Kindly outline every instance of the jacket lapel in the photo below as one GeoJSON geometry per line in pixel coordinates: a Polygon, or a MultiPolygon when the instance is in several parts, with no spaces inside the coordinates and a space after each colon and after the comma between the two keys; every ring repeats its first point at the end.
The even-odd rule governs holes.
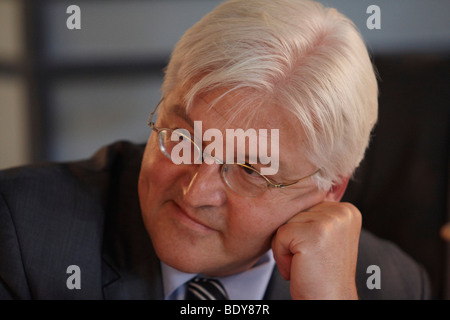
{"type": "Polygon", "coordinates": [[[134,157],[129,155],[121,159],[117,159],[110,166],[112,172],[109,185],[112,186],[105,196],[105,225],[103,238],[102,267],[102,282],[104,299],[164,299],[163,286],[161,277],[160,262],[156,255],[150,238],[144,225],[139,204],[137,185],[142,155],[139,151],[134,157]]]}
{"type": "Polygon", "coordinates": [[[150,256],[144,257],[139,265],[132,268],[124,268],[124,265],[119,266],[114,262],[110,260],[110,257],[105,256],[102,267],[103,271],[103,278],[102,276],[104,298],[108,300],[164,300],[163,287],[160,275],[159,265],[159,261],[150,256]]]}
{"type": "Polygon", "coordinates": [[[266,292],[264,296],[264,300],[292,300],[290,293],[290,282],[284,279],[281,275],[276,265],[275,266],[272,275],[267,288],[266,292]]]}
{"type": "Polygon", "coordinates": [[[162,281],[161,277],[160,262],[155,253],[150,239],[145,228],[139,211],[135,206],[133,210],[123,211],[126,214],[119,214],[106,222],[103,249],[102,278],[103,290],[105,299],[164,299],[162,281]]]}

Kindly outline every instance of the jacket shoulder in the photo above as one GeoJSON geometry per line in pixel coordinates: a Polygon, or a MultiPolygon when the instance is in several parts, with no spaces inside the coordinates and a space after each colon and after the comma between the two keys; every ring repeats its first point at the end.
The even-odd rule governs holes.
{"type": "Polygon", "coordinates": [[[390,299],[388,300],[401,299],[409,300],[416,299],[429,299],[431,294],[428,276],[423,267],[418,264],[398,247],[390,241],[380,239],[367,231],[362,230],[359,245],[356,279],[358,292],[360,299],[390,299]]]}
{"type": "Polygon", "coordinates": [[[138,171],[140,155],[144,149],[130,143],[119,142],[99,150],[94,156],[87,160],[63,163],[53,163],[27,166],[0,171],[0,221],[5,222],[0,225],[0,239],[7,241],[0,243],[0,251],[2,258],[0,269],[0,283],[8,283],[4,286],[0,285],[0,295],[11,298],[40,299],[101,298],[101,255],[105,215],[108,210],[108,200],[111,196],[111,185],[121,170],[131,167],[138,171]],[[82,272],[82,290],[69,290],[66,283],[68,276],[68,266],[77,265],[82,272]],[[6,243],[11,244],[7,249],[6,243]]]}

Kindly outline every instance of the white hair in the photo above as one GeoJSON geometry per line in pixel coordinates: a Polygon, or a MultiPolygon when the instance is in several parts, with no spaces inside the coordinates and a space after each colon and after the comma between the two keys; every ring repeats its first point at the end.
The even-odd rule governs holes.
{"type": "Polygon", "coordinates": [[[307,159],[321,170],[314,176],[320,188],[327,190],[344,177],[351,176],[363,157],[370,139],[370,133],[377,119],[378,99],[377,80],[368,52],[358,31],[350,20],[333,8],[324,8],[321,4],[307,0],[231,0],[223,3],[187,31],[177,44],[167,67],[162,90],[164,98],[178,85],[190,87],[185,98],[188,107],[196,96],[220,88],[228,89],[227,93],[244,88],[248,93],[239,109],[244,110],[243,106],[257,107],[269,101],[274,108],[286,109],[297,117],[307,139],[307,159]]]}

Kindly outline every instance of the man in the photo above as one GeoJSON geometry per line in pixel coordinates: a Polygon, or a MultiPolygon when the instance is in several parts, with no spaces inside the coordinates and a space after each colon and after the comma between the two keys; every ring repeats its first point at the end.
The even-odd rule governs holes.
{"type": "Polygon", "coordinates": [[[351,22],[336,11],[307,0],[236,0],[225,2],[185,33],[174,50],[162,88],[162,99],[149,121],[152,131],[145,148],[121,142],[102,150],[91,159],[81,162],[9,170],[1,174],[0,225],[0,298],[169,299],[217,298],[214,286],[223,298],[238,299],[420,299],[429,297],[428,280],[423,270],[397,248],[361,230],[361,214],[353,205],[339,202],[353,172],[363,157],[377,114],[377,83],[365,46],[351,22]],[[233,143],[254,132],[259,133],[255,140],[241,149],[233,143]],[[370,269],[379,272],[370,279],[370,269]],[[71,269],[80,271],[71,277],[71,269]]]}

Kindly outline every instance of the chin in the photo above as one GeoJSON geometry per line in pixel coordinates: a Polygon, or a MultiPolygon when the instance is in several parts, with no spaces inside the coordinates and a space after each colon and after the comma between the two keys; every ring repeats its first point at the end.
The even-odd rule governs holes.
{"type": "MultiPolygon", "coordinates": [[[[194,245],[184,246],[176,241],[171,241],[169,245],[167,243],[158,243],[157,239],[155,239],[154,244],[155,251],[159,259],[167,265],[181,272],[195,274],[201,274],[209,276],[221,276],[230,271],[229,265],[228,264],[222,256],[222,258],[216,254],[211,254],[211,252],[216,252],[219,250],[200,248],[200,244],[194,245]]],[[[182,239],[177,240],[186,244],[186,241],[182,239]]]]}
{"type": "Polygon", "coordinates": [[[204,259],[199,259],[197,258],[191,259],[189,254],[185,252],[185,253],[181,255],[174,252],[169,252],[166,250],[160,253],[156,250],[158,256],[160,260],[169,266],[177,270],[185,273],[198,274],[206,274],[208,269],[209,265],[206,261],[201,261],[204,259]]]}

